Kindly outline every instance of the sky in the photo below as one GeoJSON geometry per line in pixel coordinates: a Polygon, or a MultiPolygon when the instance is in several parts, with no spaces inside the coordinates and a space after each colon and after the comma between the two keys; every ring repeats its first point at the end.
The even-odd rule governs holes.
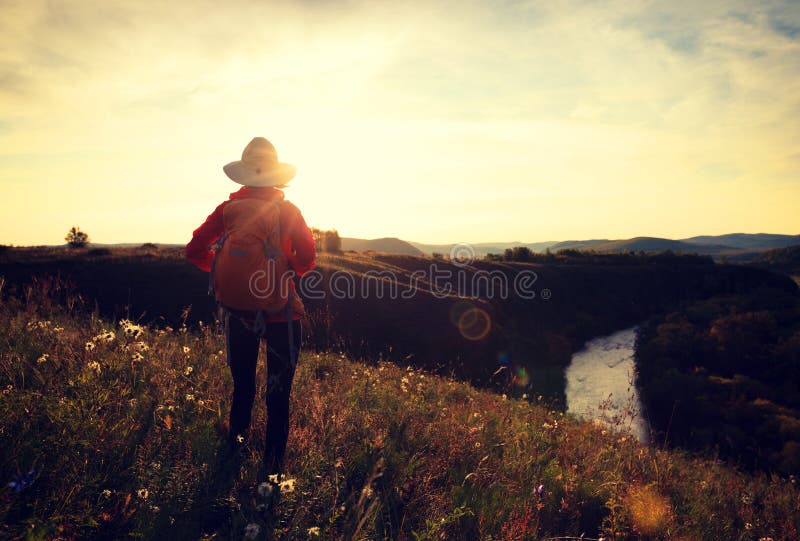
{"type": "Polygon", "coordinates": [[[282,160],[296,165],[298,173],[285,193],[312,226],[337,229],[343,236],[370,238],[393,236],[420,242],[534,241],[645,236],[676,238],[737,232],[800,234],[800,1],[624,1],[404,2],[313,0],[285,2],[230,2],[0,1],[0,245],[60,244],[71,225],[80,226],[94,241],[183,243],[221,201],[238,188],[222,171],[255,135],[270,138],[282,160]]]}

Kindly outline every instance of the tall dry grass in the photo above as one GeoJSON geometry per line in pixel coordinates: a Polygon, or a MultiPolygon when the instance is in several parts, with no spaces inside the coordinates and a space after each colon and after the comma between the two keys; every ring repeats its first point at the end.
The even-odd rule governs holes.
{"type": "MultiPolygon", "coordinates": [[[[229,456],[222,445],[231,383],[217,326],[205,323],[198,333],[179,328],[140,327],[131,321],[111,322],[57,302],[58,284],[46,292],[31,289],[21,301],[3,297],[0,309],[0,471],[5,481],[17,483],[0,491],[0,536],[11,539],[112,539],[130,537],[149,539],[467,539],[690,539],[797,539],[800,526],[800,495],[793,480],[743,474],[718,463],[640,445],[626,434],[573,420],[535,400],[531,403],[477,390],[470,385],[386,362],[354,363],[335,351],[301,355],[294,389],[286,478],[280,498],[267,510],[259,470],[266,414],[262,401],[257,404],[249,442],[238,460],[229,456]]],[[[259,369],[259,397],[264,393],[263,363],[259,369]]]]}

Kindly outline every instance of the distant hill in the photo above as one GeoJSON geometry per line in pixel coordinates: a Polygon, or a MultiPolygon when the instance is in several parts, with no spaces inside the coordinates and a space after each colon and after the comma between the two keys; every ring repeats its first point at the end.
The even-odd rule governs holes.
{"type": "Polygon", "coordinates": [[[730,248],[726,246],[693,244],[687,242],[663,238],[653,237],[634,237],[634,238],[623,240],[618,240],[588,244],[584,248],[602,252],[622,252],[629,251],[660,252],[668,250],[679,252],[709,254],[716,254],[730,248]]]}
{"type": "MultiPolygon", "coordinates": [[[[490,253],[497,254],[503,253],[506,249],[515,247],[524,246],[535,252],[542,252],[556,243],[556,241],[547,241],[532,243],[525,243],[516,241],[510,242],[496,242],[474,243],[466,243],[474,249],[476,256],[484,256],[490,253]]],[[[458,245],[457,243],[441,244],[432,244],[413,242],[409,242],[414,246],[424,253],[429,255],[433,253],[449,254],[454,247],[458,245]]]]}
{"type": "MultiPolygon", "coordinates": [[[[733,262],[752,262],[761,254],[772,249],[800,245],[800,235],[731,233],[731,234],[698,236],[682,239],[672,239],[656,237],[636,237],[628,239],[593,239],[558,241],[545,241],[529,243],[518,241],[505,241],[469,243],[478,258],[491,254],[502,254],[506,249],[525,246],[534,252],[543,252],[548,249],[554,252],[564,249],[591,250],[599,252],[658,252],[669,250],[674,252],[693,253],[712,256],[717,259],[726,258],[733,262]]],[[[449,255],[457,243],[436,244],[408,241],[394,237],[367,239],[348,237],[342,237],[342,249],[362,252],[367,250],[403,255],[430,255],[434,253],[449,255]]],[[[117,243],[113,244],[91,243],[89,247],[105,247],[112,248],[141,246],[141,243],[117,243]]],[[[161,248],[182,248],[182,244],[157,244],[161,248]]]]}
{"type": "Polygon", "coordinates": [[[609,239],[593,239],[591,240],[572,240],[559,242],[554,244],[549,247],[551,251],[557,251],[563,249],[577,249],[589,247],[595,245],[611,242],[609,239]]]}
{"type": "Polygon", "coordinates": [[[342,237],[342,250],[365,251],[370,250],[378,252],[382,252],[405,255],[414,255],[419,256],[424,254],[421,251],[411,244],[403,240],[393,237],[374,239],[362,239],[358,238],[342,237]]]}
{"type": "Polygon", "coordinates": [[[691,244],[710,245],[722,245],[733,248],[752,250],[764,250],[772,248],[781,248],[793,245],[800,244],[800,235],[767,234],[763,233],[756,234],[734,233],[715,236],[698,236],[680,240],[691,244]]]}

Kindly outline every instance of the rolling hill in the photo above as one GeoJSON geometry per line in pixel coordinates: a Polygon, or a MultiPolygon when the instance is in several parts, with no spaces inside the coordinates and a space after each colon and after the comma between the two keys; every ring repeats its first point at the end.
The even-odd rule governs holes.
{"type": "Polygon", "coordinates": [[[370,250],[373,251],[391,253],[402,255],[423,255],[422,252],[410,243],[395,237],[389,237],[374,239],[365,239],[346,237],[342,237],[342,249],[362,252],[370,250]]]}

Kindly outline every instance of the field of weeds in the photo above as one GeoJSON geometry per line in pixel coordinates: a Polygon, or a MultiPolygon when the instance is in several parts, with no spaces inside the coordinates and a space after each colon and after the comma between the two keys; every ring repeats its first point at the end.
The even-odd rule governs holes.
{"type": "MultiPolygon", "coordinates": [[[[259,472],[266,414],[263,401],[257,402],[252,433],[241,456],[230,456],[223,445],[231,385],[221,333],[212,322],[199,329],[141,326],[134,321],[107,321],[84,311],[78,303],[54,303],[59,292],[29,290],[22,298],[2,296],[0,308],[0,470],[5,485],[0,492],[0,537],[11,539],[491,539],[696,539],[797,539],[800,534],[800,495],[793,480],[740,473],[721,464],[641,445],[627,435],[565,417],[534,397],[524,401],[478,390],[467,384],[386,362],[355,363],[336,351],[301,354],[292,399],[292,421],[287,454],[287,476],[271,495],[259,472]]],[[[263,362],[259,369],[259,397],[264,395],[263,362]]]]}

